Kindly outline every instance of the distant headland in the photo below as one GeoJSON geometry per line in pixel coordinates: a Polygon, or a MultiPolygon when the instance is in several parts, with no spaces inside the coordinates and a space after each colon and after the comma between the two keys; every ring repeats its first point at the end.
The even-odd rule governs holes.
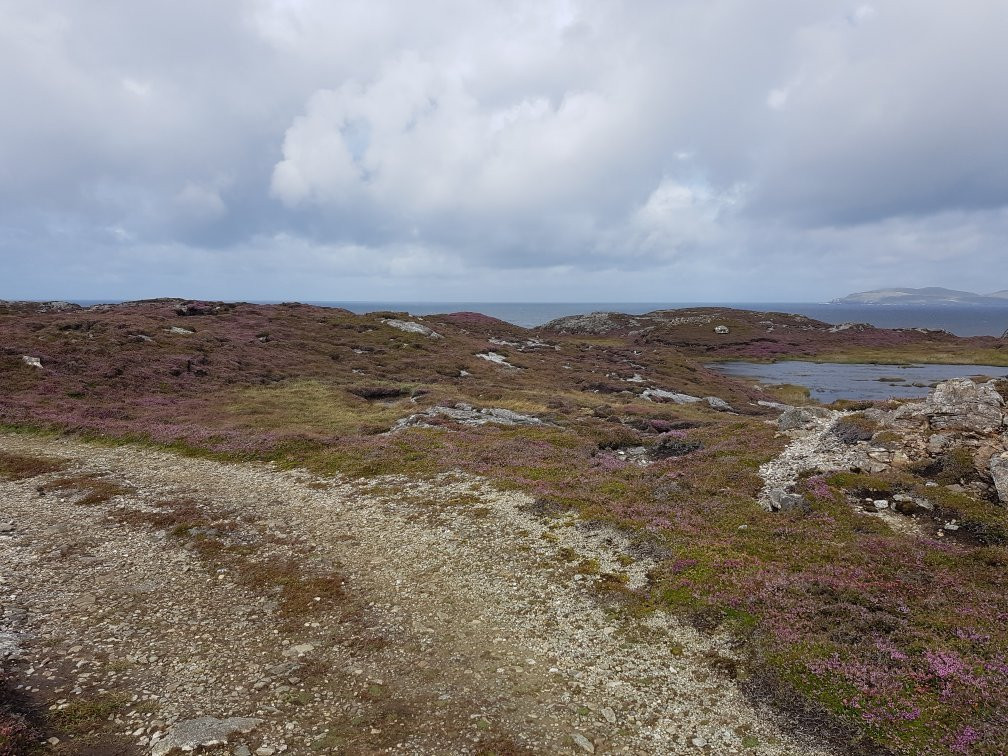
{"type": "Polygon", "coordinates": [[[832,300],[830,304],[857,305],[948,306],[1001,306],[1008,307],[1008,290],[1002,290],[983,295],[970,292],[937,287],[914,288],[894,287],[850,294],[841,298],[832,300]]]}

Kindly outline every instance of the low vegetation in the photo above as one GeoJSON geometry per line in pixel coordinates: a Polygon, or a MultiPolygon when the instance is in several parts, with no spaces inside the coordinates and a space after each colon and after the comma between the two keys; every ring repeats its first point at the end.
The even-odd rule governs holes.
{"type": "MultiPolygon", "coordinates": [[[[703,363],[718,358],[804,358],[895,361],[938,355],[951,361],[1008,364],[1008,353],[997,339],[960,339],[938,332],[850,329],[839,333],[800,316],[698,309],[663,316],[650,325],[615,319],[605,332],[577,333],[559,326],[529,331],[469,312],[423,319],[442,339],[396,330],[380,320],[395,313],[356,316],[343,311],[297,305],[194,307],[199,314],[179,315],[176,301],[158,301],[75,313],[0,315],[5,344],[0,369],[10,389],[0,394],[0,421],[13,428],[76,433],[99,441],[140,441],[231,460],[260,459],[331,475],[429,474],[463,468],[534,497],[544,514],[571,512],[619,527],[658,565],[646,590],[630,591],[616,580],[604,600],[619,612],[672,611],[704,628],[721,627],[735,634],[747,660],[730,671],[747,689],[833,729],[849,748],[885,748],[914,753],[995,753],[1008,747],[1008,719],[1003,692],[1008,681],[1008,598],[1003,589],[1008,556],[1004,511],[925,483],[967,477],[973,462],[953,448],[938,468],[871,476],[848,473],[802,481],[809,510],[772,514],[758,505],[759,467],[784,449],[770,410],[756,401],[810,402],[801,386],[764,390],[709,372],[703,363]],[[936,512],[955,512],[969,538],[943,540],[897,531],[858,512],[851,501],[905,491],[932,499],[936,512]],[[397,420],[433,407],[460,404],[532,414],[542,424],[462,426],[446,418],[389,434],[397,420]],[[735,411],[719,411],[705,403],[656,403],[641,396],[646,387],[724,399],[735,411]],[[475,357],[490,349],[504,356],[513,368],[475,357]],[[22,363],[22,353],[40,357],[42,370],[22,363]],[[728,336],[713,335],[714,322],[729,326],[728,336]],[[643,464],[625,450],[647,448],[643,464]],[[171,326],[185,326],[192,334],[171,333],[171,326]]],[[[184,502],[169,502],[155,511],[117,510],[122,522],[156,526],[185,541],[201,557],[275,592],[283,612],[296,622],[323,600],[337,606],[342,597],[339,571],[323,564],[312,570],[283,560],[281,553],[213,530],[218,517],[184,502]]],[[[46,482],[43,493],[74,492],[83,504],[113,499],[119,492],[101,479],[70,476],[46,482]]],[[[0,474],[10,478],[60,471],[59,462],[0,458],[0,474]]],[[[835,431],[848,444],[871,438],[878,430],[867,417],[853,413],[835,431]]]]}

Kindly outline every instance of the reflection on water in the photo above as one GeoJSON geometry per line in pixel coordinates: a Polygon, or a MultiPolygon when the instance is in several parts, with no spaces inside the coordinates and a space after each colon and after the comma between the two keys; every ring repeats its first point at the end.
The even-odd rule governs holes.
{"type": "Polygon", "coordinates": [[[878,400],[893,398],[923,398],[936,383],[953,378],[974,376],[1001,377],[1008,376],[1008,368],[980,365],[918,364],[910,365],[816,363],[801,361],[784,361],[773,363],[756,363],[740,361],[728,361],[708,364],[710,369],[733,377],[750,379],[765,384],[796,384],[809,388],[814,398],[826,404],[837,399],[878,400]]]}

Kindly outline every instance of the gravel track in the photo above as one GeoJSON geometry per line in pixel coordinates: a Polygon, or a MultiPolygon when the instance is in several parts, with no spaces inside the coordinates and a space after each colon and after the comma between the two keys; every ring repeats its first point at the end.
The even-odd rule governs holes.
{"type": "MultiPolygon", "coordinates": [[[[644,587],[651,564],[621,533],[583,523],[571,514],[539,515],[527,495],[497,490],[480,478],[453,472],[428,480],[382,477],[359,481],[325,478],[263,464],[225,464],[128,446],[104,447],[75,441],[0,434],[0,451],[65,458],[69,469],[19,482],[0,482],[0,524],[11,520],[14,529],[0,535],[0,662],[36,700],[58,709],[84,698],[115,693],[126,703],[109,724],[131,744],[122,753],[147,753],[175,723],[195,717],[256,717],[263,723],[210,753],[475,753],[732,753],[796,754],[821,752],[782,729],[772,714],[754,706],[710,660],[734,657],[729,638],[697,632],[661,612],[636,620],[619,611],[619,591],[644,587]],[[292,555],[307,574],[339,574],[344,582],[340,603],[297,617],[284,616],[276,587],[248,580],[253,565],[292,555]],[[133,491],[91,506],[78,503],[86,491],[38,492],[45,482],[93,473],[133,491]],[[164,502],[188,501],[213,524],[187,530],[160,529],[122,514],[162,512],[164,502]],[[215,562],[193,546],[195,537],[241,543],[241,561],[215,562]]],[[[81,753],[65,740],[49,750],[81,753]]]]}

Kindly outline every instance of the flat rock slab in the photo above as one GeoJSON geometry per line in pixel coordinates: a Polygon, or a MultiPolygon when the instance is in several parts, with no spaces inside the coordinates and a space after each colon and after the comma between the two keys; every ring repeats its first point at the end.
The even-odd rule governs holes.
{"type": "Polygon", "coordinates": [[[167,734],[152,747],[152,756],[165,756],[177,751],[190,753],[202,748],[226,744],[231,736],[236,733],[248,733],[264,721],[254,718],[230,718],[222,720],[214,717],[201,717],[179,722],[170,729],[167,734]]]}

